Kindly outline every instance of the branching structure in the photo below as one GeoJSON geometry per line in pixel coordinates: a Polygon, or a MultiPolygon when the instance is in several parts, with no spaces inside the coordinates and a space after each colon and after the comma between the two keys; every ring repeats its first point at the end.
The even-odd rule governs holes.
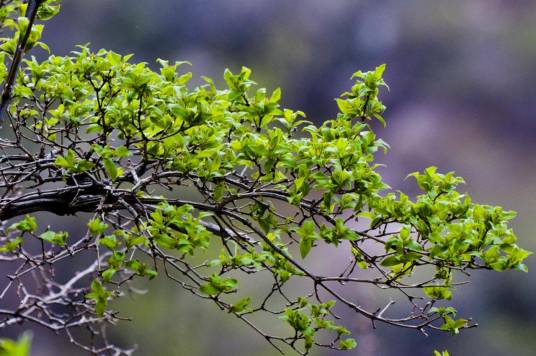
{"type": "Polygon", "coordinates": [[[102,328],[124,318],[108,304],[135,289],[131,284],[138,279],[166,278],[246,322],[280,351],[291,349],[306,355],[313,345],[345,350],[357,346],[346,328],[335,323],[334,304],[371,321],[419,331],[441,330],[455,333],[475,325],[466,319],[457,319],[455,309],[435,302],[451,299],[453,288],[466,282],[457,279],[476,269],[527,269],[522,262],[530,253],[515,244],[516,238],[507,223],[515,214],[497,207],[472,203],[470,197],[455,190],[463,180],[452,173],[439,174],[434,167],[412,174],[423,193],[412,199],[401,192],[390,191],[376,170],[375,152],[389,147],[375,135],[369,123],[375,118],[383,123],[384,107],[378,99],[384,65],[369,73],[355,72],[355,85],[338,99],[339,115],[318,127],[305,120],[303,112],[280,108],[280,89],[269,94],[250,80],[250,69],[224,73],[226,88],[218,89],[208,77],[205,85],[189,88],[190,73],[178,74],[185,63],[159,60],[159,71],[153,71],[144,63],[130,63],[130,57],[104,50],[95,53],[85,46],[65,57],[52,55],[42,63],[24,54],[38,43],[43,26],[34,24],[59,12],[57,1],[36,1],[30,6],[15,0],[1,2],[0,15],[5,36],[1,47],[0,76],[4,82],[0,168],[0,263],[8,278],[0,294],[0,330],[16,323],[33,323],[67,336],[73,343],[95,354],[131,354],[107,339],[102,328]],[[410,304],[406,315],[395,315],[391,308],[393,301],[369,310],[355,298],[353,286],[378,288],[395,291],[410,304]],[[309,254],[313,248],[349,261],[342,271],[332,274],[318,273],[309,254]],[[39,223],[46,213],[75,216],[86,231],[77,236],[39,223]],[[238,282],[252,275],[268,284],[265,296],[241,295],[238,282]],[[261,330],[250,318],[256,314],[279,319],[288,326],[274,331],[261,330]],[[307,281],[310,293],[298,296],[287,288],[298,280],[307,281]],[[57,268],[65,264],[85,267],[68,275],[57,268]],[[88,330],[91,337],[83,338],[78,329],[88,330]]]}

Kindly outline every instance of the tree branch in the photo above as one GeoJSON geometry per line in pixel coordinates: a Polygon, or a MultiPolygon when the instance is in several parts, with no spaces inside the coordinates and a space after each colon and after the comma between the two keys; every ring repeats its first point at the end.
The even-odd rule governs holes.
{"type": "Polygon", "coordinates": [[[19,40],[4,86],[0,101],[0,118],[1,118],[9,103],[18,70],[22,59],[24,55],[27,43],[34,23],[37,15],[38,8],[44,0],[30,0],[27,11],[29,22],[28,26],[23,36],[19,38],[19,40]]]}

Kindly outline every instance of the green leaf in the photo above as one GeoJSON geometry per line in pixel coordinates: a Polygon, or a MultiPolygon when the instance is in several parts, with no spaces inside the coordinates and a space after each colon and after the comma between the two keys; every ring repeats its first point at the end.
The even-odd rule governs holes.
{"type": "Polygon", "coordinates": [[[381,263],[381,265],[386,267],[390,267],[404,263],[400,261],[398,256],[394,255],[392,256],[386,257],[381,263]]]}
{"type": "Polygon", "coordinates": [[[450,356],[447,350],[445,350],[441,352],[440,352],[436,350],[434,350],[434,356],[450,356]]]}
{"type": "Polygon", "coordinates": [[[299,247],[302,258],[305,258],[308,254],[313,246],[314,241],[318,239],[318,235],[315,230],[315,226],[312,220],[306,220],[300,227],[295,230],[300,239],[299,247]]]}
{"type": "Polygon", "coordinates": [[[429,297],[435,300],[441,300],[445,299],[448,300],[452,299],[452,294],[450,290],[446,287],[434,286],[432,287],[426,287],[423,289],[425,294],[429,297]]]}
{"type": "Polygon", "coordinates": [[[53,5],[45,2],[39,6],[37,13],[37,18],[42,21],[49,20],[58,14],[60,10],[61,5],[53,5]]]}
{"type": "Polygon", "coordinates": [[[97,316],[102,317],[106,309],[108,302],[108,300],[112,293],[106,290],[102,284],[96,278],[91,284],[91,292],[85,295],[86,298],[95,302],[95,312],[97,316]]]}
{"type": "Polygon", "coordinates": [[[311,249],[313,245],[314,241],[313,239],[302,238],[300,241],[300,245],[299,243],[301,257],[304,258],[307,256],[311,249]]]}
{"type": "Polygon", "coordinates": [[[89,221],[87,225],[91,234],[91,235],[96,236],[102,235],[106,230],[108,228],[108,224],[103,223],[100,219],[96,218],[94,218],[89,221]]]}
{"type": "Polygon", "coordinates": [[[209,278],[209,282],[205,284],[200,287],[200,291],[205,294],[213,296],[213,295],[217,295],[223,293],[228,293],[234,290],[239,281],[233,278],[223,278],[218,275],[213,275],[209,278]]]}
{"type": "Polygon", "coordinates": [[[282,92],[281,93],[281,88],[276,88],[272,94],[270,98],[270,102],[275,103],[279,102],[280,101],[282,92]]]}
{"type": "Polygon", "coordinates": [[[123,170],[121,167],[117,167],[115,163],[109,158],[104,158],[103,161],[104,166],[107,173],[111,180],[114,181],[119,177],[123,175],[123,170]]]}
{"type": "Polygon", "coordinates": [[[200,286],[200,291],[204,294],[211,296],[219,294],[219,289],[218,289],[214,286],[210,284],[204,284],[200,286]]]}
{"type": "Polygon", "coordinates": [[[12,231],[17,230],[23,232],[35,232],[37,229],[37,225],[36,218],[28,215],[24,215],[26,216],[20,221],[11,225],[8,229],[8,231],[12,231]]]}
{"type": "Polygon", "coordinates": [[[115,273],[117,272],[116,269],[113,268],[109,268],[102,272],[102,277],[105,282],[109,282],[115,273]]]}
{"type": "Polygon", "coordinates": [[[448,316],[444,316],[443,319],[444,320],[444,324],[440,326],[440,329],[445,331],[449,331],[453,334],[458,334],[460,329],[467,326],[468,322],[468,320],[464,319],[458,319],[456,320],[448,316]]]}
{"type": "Polygon", "coordinates": [[[30,332],[26,332],[16,341],[5,338],[0,339],[0,356],[30,356],[31,341],[32,337],[30,332]]]}
{"type": "Polygon", "coordinates": [[[62,168],[66,169],[69,173],[82,173],[88,171],[94,167],[94,163],[91,162],[85,159],[81,159],[77,157],[75,151],[69,148],[65,156],[57,156],[55,160],[55,165],[62,168]]]}
{"type": "Polygon", "coordinates": [[[16,237],[15,239],[11,239],[6,243],[4,245],[0,246],[0,253],[14,252],[21,245],[23,241],[21,237],[16,237]]]}
{"type": "Polygon", "coordinates": [[[98,241],[99,244],[104,246],[111,250],[115,250],[115,249],[118,245],[118,241],[115,235],[111,234],[113,235],[108,235],[102,238],[98,241]]]}
{"type": "Polygon", "coordinates": [[[346,338],[348,339],[341,340],[339,344],[341,350],[348,350],[353,349],[357,347],[357,343],[355,339],[351,338],[346,338]]]}
{"type": "Polygon", "coordinates": [[[46,241],[55,245],[61,246],[65,246],[66,241],[68,236],[68,232],[56,232],[48,230],[40,235],[39,236],[42,240],[46,241]]]}
{"type": "Polygon", "coordinates": [[[240,313],[246,310],[246,308],[248,308],[251,302],[251,298],[249,296],[238,301],[234,304],[232,306],[229,310],[231,312],[236,313],[240,313]]]}

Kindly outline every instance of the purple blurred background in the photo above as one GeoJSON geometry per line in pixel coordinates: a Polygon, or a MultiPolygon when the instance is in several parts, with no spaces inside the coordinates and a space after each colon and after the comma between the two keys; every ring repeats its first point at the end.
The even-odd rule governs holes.
{"type": "MultiPolygon", "coordinates": [[[[536,251],[536,242],[531,231],[536,227],[536,91],[536,2],[528,0],[463,0],[441,1],[413,0],[356,1],[344,0],[277,0],[263,1],[241,0],[93,0],[89,1],[64,1],[62,13],[47,25],[45,39],[55,54],[67,54],[77,44],[91,43],[93,50],[103,47],[123,53],[135,53],[134,59],[154,64],[156,58],[192,61],[194,76],[207,75],[219,80],[226,66],[236,70],[243,64],[253,69],[253,79],[267,88],[282,87],[284,105],[305,111],[309,119],[319,123],[336,115],[334,98],[350,86],[349,76],[358,69],[368,70],[387,62],[386,80],[392,89],[382,95],[387,108],[387,128],[378,128],[377,133],[391,145],[393,151],[378,159],[388,166],[381,171],[391,187],[413,193],[415,188],[411,181],[402,181],[408,173],[435,164],[442,170],[454,170],[469,182],[464,188],[479,202],[502,205],[519,213],[514,225],[523,247],[536,251]]],[[[529,273],[475,273],[472,284],[457,293],[455,305],[463,316],[473,316],[481,326],[453,337],[447,334],[436,334],[426,338],[415,332],[380,326],[376,331],[355,316],[346,315],[347,325],[353,328],[359,347],[350,355],[432,355],[432,349],[449,349],[452,355],[533,355],[536,348],[536,258],[528,258],[529,273]]],[[[198,301],[175,286],[154,282],[149,293],[123,303],[122,309],[136,320],[116,328],[113,335],[121,341],[139,343],[139,355],[270,355],[277,352],[239,321],[221,313],[211,304],[198,301]]],[[[47,334],[37,334],[33,355],[73,355],[73,349],[47,334]]],[[[318,351],[316,355],[330,355],[335,353],[318,351]]],[[[367,294],[374,299],[376,291],[367,294]]]]}

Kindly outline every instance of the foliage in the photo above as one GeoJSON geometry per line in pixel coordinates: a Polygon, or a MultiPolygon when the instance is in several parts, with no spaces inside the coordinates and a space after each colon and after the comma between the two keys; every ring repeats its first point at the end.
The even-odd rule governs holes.
{"type": "Polygon", "coordinates": [[[15,341],[8,339],[0,339],[0,356],[30,356],[30,350],[31,336],[29,333],[25,333],[19,340],[15,341]]]}
{"type": "Polygon", "coordinates": [[[71,342],[93,353],[130,353],[102,337],[97,344],[98,328],[122,319],[109,303],[123,296],[133,281],[161,276],[243,320],[281,352],[289,347],[305,355],[314,345],[343,350],[357,346],[348,329],[338,324],[334,308],[351,311],[371,321],[421,331],[438,330],[455,333],[475,325],[469,319],[457,318],[453,306],[436,306],[438,300],[451,300],[468,271],[478,269],[527,271],[523,261],[530,253],[516,245],[516,237],[508,224],[516,214],[498,207],[473,203],[468,195],[457,190],[463,179],[451,173],[439,173],[434,166],[411,174],[422,192],[414,198],[389,188],[380,176],[374,154],[390,149],[371,129],[374,119],[385,125],[379,91],[386,85],[382,78],[385,66],[353,74],[354,85],[336,100],[340,113],[318,127],[305,119],[305,113],[280,107],[281,89],[270,92],[255,85],[248,68],[224,73],[225,88],[219,90],[211,79],[204,77],[205,85],[189,86],[193,74],[182,71],[187,62],[172,63],[159,59],[157,72],[146,63],[133,63],[131,57],[106,50],[93,51],[82,45],[69,56],[51,55],[44,61],[22,56],[33,47],[49,48],[39,41],[44,26],[33,21],[47,20],[59,11],[58,1],[32,1],[29,6],[16,0],[2,2],[0,15],[7,37],[2,39],[0,73],[4,86],[1,105],[4,125],[11,133],[2,141],[0,218],[7,224],[1,236],[0,261],[19,264],[3,292],[18,287],[26,295],[12,311],[4,310],[0,328],[26,321],[66,334],[71,342]],[[407,315],[390,316],[392,302],[370,311],[355,301],[353,286],[368,286],[397,291],[409,304],[407,315]],[[67,233],[39,225],[34,214],[41,212],[77,216],[86,228],[84,233],[67,233]],[[311,266],[312,251],[327,258],[343,255],[349,261],[341,273],[316,274],[311,266]],[[64,283],[58,281],[54,272],[59,261],[86,261],[89,255],[92,262],[64,283]],[[242,295],[238,286],[251,275],[272,281],[265,296],[242,295]],[[262,330],[249,319],[254,314],[275,317],[287,325],[286,334],[262,330]],[[300,280],[309,281],[310,292],[294,297],[286,286],[300,280]],[[91,341],[74,337],[74,329],[88,329],[91,341]]]}

